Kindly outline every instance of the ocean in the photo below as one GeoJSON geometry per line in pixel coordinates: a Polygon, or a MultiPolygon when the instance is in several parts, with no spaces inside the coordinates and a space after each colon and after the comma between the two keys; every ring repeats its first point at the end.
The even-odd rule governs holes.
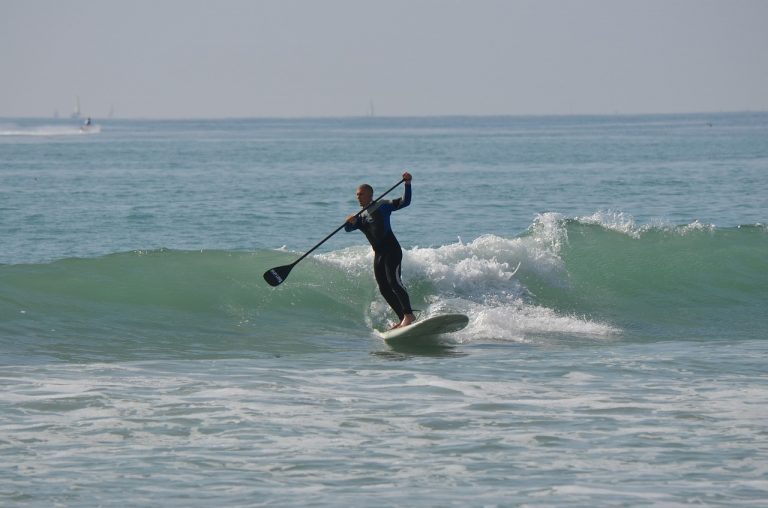
{"type": "MultiPolygon", "coordinates": [[[[86,133],[72,120],[0,118],[0,506],[301,506],[429,507],[766,506],[768,489],[768,112],[676,115],[606,116],[171,120],[100,120],[86,133]],[[391,217],[404,252],[402,278],[421,317],[456,311],[469,315],[469,326],[429,346],[389,345],[374,332],[394,321],[373,280],[371,249],[361,233],[340,231],[295,267],[285,282],[273,289],[261,278],[266,269],[291,263],[358,211],[355,187],[369,182],[377,195],[396,184],[405,170],[413,174],[413,203],[391,217]]],[[[401,185],[386,198],[401,196],[401,185]]]]}

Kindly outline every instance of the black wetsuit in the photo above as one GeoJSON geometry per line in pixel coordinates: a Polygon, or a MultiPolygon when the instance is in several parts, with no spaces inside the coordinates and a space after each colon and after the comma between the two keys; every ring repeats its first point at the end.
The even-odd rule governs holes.
{"type": "Polygon", "coordinates": [[[391,228],[390,217],[392,212],[403,208],[409,205],[411,200],[411,185],[406,182],[404,196],[390,201],[383,200],[378,202],[360,214],[357,221],[354,225],[347,223],[344,228],[348,232],[359,229],[365,234],[374,251],[374,269],[375,277],[382,295],[390,306],[395,312],[401,321],[405,314],[412,313],[409,297],[400,277],[401,273],[402,249],[391,228]]]}

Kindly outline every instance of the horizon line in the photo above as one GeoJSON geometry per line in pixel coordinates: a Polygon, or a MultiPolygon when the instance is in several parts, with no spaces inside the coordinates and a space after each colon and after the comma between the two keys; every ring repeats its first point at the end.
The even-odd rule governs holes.
{"type": "Polygon", "coordinates": [[[332,120],[363,119],[374,120],[378,118],[386,119],[467,118],[534,118],[557,117],[619,117],[709,115],[734,114],[755,114],[768,113],[768,109],[745,109],[739,110],[682,111],[676,112],[623,112],[617,111],[613,113],[517,113],[482,114],[460,113],[431,114],[397,115],[379,115],[371,116],[363,114],[355,115],[263,116],[246,115],[238,116],[156,116],[124,116],[102,117],[94,115],[85,115],[79,118],[23,115],[19,116],[8,116],[0,115],[0,119],[10,120],[14,119],[35,120],[80,121],[85,118],[104,120],[143,120],[148,121],[155,120],[164,121],[235,120],[332,120]]]}

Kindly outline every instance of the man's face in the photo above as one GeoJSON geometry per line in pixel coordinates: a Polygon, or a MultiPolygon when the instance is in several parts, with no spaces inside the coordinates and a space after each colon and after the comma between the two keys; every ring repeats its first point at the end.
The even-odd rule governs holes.
{"type": "Polygon", "coordinates": [[[356,197],[361,207],[367,206],[372,200],[372,193],[369,189],[365,188],[358,188],[356,192],[356,197]]]}

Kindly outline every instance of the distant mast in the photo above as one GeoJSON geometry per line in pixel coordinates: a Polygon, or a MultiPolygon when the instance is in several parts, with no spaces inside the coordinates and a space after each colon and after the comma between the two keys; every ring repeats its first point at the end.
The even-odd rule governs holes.
{"type": "Polygon", "coordinates": [[[78,119],[81,117],[80,106],[80,101],[79,96],[76,96],[76,105],[75,109],[71,115],[72,120],[73,119],[78,119]]]}
{"type": "Polygon", "coordinates": [[[375,116],[375,112],[373,99],[370,99],[369,103],[368,116],[369,117],[373,117],[375,116]]]}

